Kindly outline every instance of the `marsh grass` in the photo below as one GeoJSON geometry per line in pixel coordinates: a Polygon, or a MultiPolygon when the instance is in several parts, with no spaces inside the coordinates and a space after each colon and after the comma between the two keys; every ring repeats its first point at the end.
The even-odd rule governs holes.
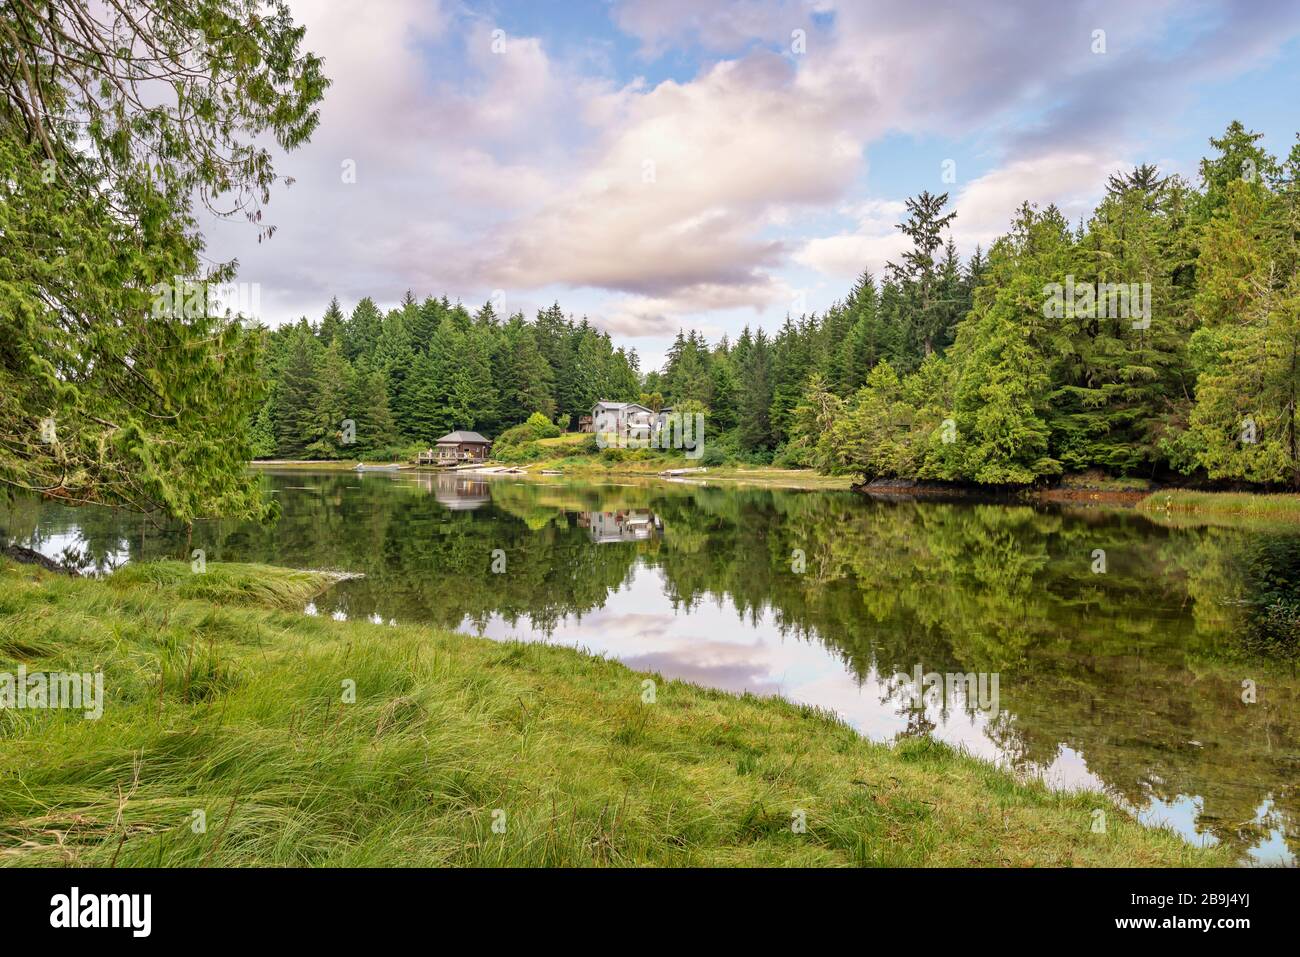
{"type": "Polygon", "coordinates": [[[104,671],[107,702],[99,722],[69,712],[0,710],[0,862],[12,865],[154,866],[333,865],[1141,865],[1227,864],[1226,852],[1195,850],[1171,832],[1144,828],[1114,809],[1108,834],[1090,833],[1091,811],[1111,804],[1099,795],[1058,795],[931,741],[906,741],[893,748],[867,742],[830,714],[777,699],[738,696],[656,677],[657,702],[641,703],[641,676],[612,661],[545,644],[504,644],[424,627],[344,623],[302,615],[298,607],[329,583],[324,576],[263,567],[210,564],[205,576],[173,563],[130,566],[107,581],[74,580],[11,564],[0,565],[0,669],[104,671]],[[795,833],[790,822],[796,808],[806,814],[807,833],[795,833]],[[355,681],[356,703],[343,702],[344,681],[355,681]],[[207,826],[196,833],[194,811],[204,811],[207,826]]]}
{"type": "Polygon", "coordinates": [[[1300,522],[1300,494],[1275,494],[1171,490],[1154,492],[1136,504],[1137,509],[1173,525],[1222,524],[1245,528],[1276,528],[1279,524],[1300,522]]]}

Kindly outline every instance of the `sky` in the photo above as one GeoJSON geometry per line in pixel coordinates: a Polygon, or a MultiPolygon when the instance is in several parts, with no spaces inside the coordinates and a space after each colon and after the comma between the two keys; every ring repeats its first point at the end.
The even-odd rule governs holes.
{"type": "Polygon", "coordinates": [[[363,295],[391,308],[407,290],[528,316],[556,301],[639,352],[643,370],[657,368],[678,329],[700,329],[711,341],[749,325],[774,330],[790,314],[821,311],[844,296],[864,267],[879,276],[907,245],[897,226],[910,195],[946,192],[957,215],[951,235],[964,257],[1002,234],[1020,202],[1055,203],[1073,221],[1090,213],[1110,172],[1148,161],[1195,181],[1198,161],[1233,118],[1264,134],[1266,147],[1285,156],[1300,129],[1300,4],[1292,0],[1122,0],[965,2],[841,0],[567,0],[563,2],[456,2],[452,0],[289,0],[331,82],[311,143],[276,158],[276,173],[293,180],[276,188],[263,214],[277,231],[265,242],[245,219],[202,220],[210,258],[240,261],[239,281],[257,285],[261,319],[270,325],[320,316],[334,295],[348,312],[363,295]]]}

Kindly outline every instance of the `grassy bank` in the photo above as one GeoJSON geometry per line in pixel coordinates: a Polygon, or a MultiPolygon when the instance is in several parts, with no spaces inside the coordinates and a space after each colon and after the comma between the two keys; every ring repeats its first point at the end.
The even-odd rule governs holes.
{"type": "Polygon", "coordinates": [[[792,469],[748,464],[727,460],[705,464],[701,458],[688,458],[685,453],[666,450],[607,449],[596,450],[592,434],[567,433],[559,436],[534,440],[505,454],[502,461],[526,469],[528,474],[559,472],[567,476],[600,480],[619,477],[662,477],[660,473],[683,470],[705,469],[671,477],[681,481],[704,482],[725,482],[794,489],[850,489],[853,480],[846,476],[826,476],[809,469],[792,469]]]}
{"type": "MultiPolygon", "coordinates": [[[[1174,524],[1228,524],[1244,527],[1275,527],[1281,523],[1300,522],[1300,494],[1277,494],[1169,489],[1152,491],[1146,480],[1110,478],[1091,473],[1065,477],[1057,487],[1024,491],[1021,496],[1027,500],[1059,504],[1097,504],[1130,506],[1174,524]]],[[[577,478],[605,479],[623,477],[660,478],[665,471],[699,468],[699,461],[684,455],[646,452],[642,458],[633,452],[620,455],[589,454],[575,450],[585,436],[571,433],[554,439],[541,439],[532,444],[547,451],[542,457],[528,461],[488,462],[520,468],[530,476],[552,471],[577,478]]],[[[673,477],[680,481],[725,482],[780,488],[816,490],[849,490],[861,480],[857,476],[825,475],[814,470],[728,463],[673,477]]],[[[254,467],[282,470],[330,471],[354,469],[358,460],[266,460],[249,463],[254,467]]],[[[900,482],[896,493],[908,498],[928,495],[960,496],[964,489],[974,495],[989,494],[982,486],[915,487],[913,483],[900,482]]],[[[871,490],[877,494],[888,494],[888,484],[871,490]]]]}
{"type": "Polygon", "coordinates": [[[785,469],[759,466],[713,466],[699,472],[690,472],[667,477],[662,472],[699,467],[688,460],[665,463],[627,462],[605,462],[589,459],[565,459],[547,461],[529,466],[525,474],[540,475],[544,472],[556,472],[572,478],[599,480],[633,477],[703,483],[721,482],[775,488],[814,490],[849,490],[853,484],[850,477],[822,475],[812,470],[785,469]]]}
{"type": "Polygon", "coordinates": [[[200,576],[182,564],[131,565],[106,582],[71,579],[7,562],[0,565],[0,670],[104,672],[106,706],[98,722],[69,711],[0,710],[0,860],[11,865],[588,865],[829,865],[1224,864],[1222,852],[1194,850],[1170,832],[1144,829],[1097,795],[1058,796],[933,743],[871,744],[825,713],[775,700],[736,696],[658,679],[655,703],[642,703],[644,676],[609,661],[554,646],[498,643],[422,627],[342,623],[302,615],[300,606],[328,583],[322,576],[253,566],[212,565],[200,576]],[[1096,807],[1108,807],[1106,833],[1090,830],[1096,807]],[[807,833],[791,830],[794,810],[806,812],[807,833]],[[355,704],[341,700],[347,681],[355,681],[355,704]],[[204,811],[206,828],[196,834],[196,811],[204,811]]]}
{"type": "MultiPolygon", "coordinates": [[[[524,475],[539,476],[546,472],[557,472],[571,477],[604,480],[623,477],[660,478],[663,471],[698,467],[698,463],[683,456],[672,457],[658,456],[652,461],[618,460],[586,455],[557,456],[522,464],[489,462],[485,465],[508,465],[522,469],[524,475]]],[[[844,476],[826,476],[811,470],[774,468],[767,466],[725,465],[707,468],[706,472],[683,474],[678,480],[705,482],[725,482],[776,488],[835,490],[848,490],[854,479],[844,476]]],[[[356,460],[280,461],[253,461],[250,466],[275,470],[326,471],[345,471],[355,468],[356,460]]]]}
{"type": "Polygon", "coordinates": [[[1138,503],[1136,508],[1155,517],[1166,519],[1176,524],[1220,523],[1250,527],[1300,522],[1300,495],[1176,490],[1153,492],[1138,503]]]}

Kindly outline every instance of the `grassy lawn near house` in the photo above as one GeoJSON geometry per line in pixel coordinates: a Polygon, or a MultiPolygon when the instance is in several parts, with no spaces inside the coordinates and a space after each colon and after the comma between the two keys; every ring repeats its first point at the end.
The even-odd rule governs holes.
{"type": "Polygon", "coordinates": [[[665,472],[700,468],[698,461],[679,456],[657,456],[652,460],[612,460],[598,455],[546,459],[526,464],[526,474],[538,475],[543,472],[556,471],[568,476],[586,478],[616,477],[671,478],[675,480],[706,483],[725,482],[795,489],[848,490],[855,481],[853,477],[824,475],[810,469],[785,469],[768,466],[728,465],[706,467],[702,470],[685,472],[677,476],[661,476],[665,472]]]}
{"type": "Polygon", "coordinates": [[[724,481],[775,487],[811,489],[849,489],[855,481],[855,477],[824,475],[810,469],[793,469],[728,462],[703,465],[700,458],[689,458],[682,452],[626,449],[595,450],[589,447],[592,436],[588,433],[566,433],[559,436],[534,440],[530,444],[540,452],[537,458],[509,459],[510,464],[516,464],[531,474],[555,471],[576,477],[657,476],[664,472],[691,470],[678,477],[682,480],[707,482],[724,481]]]}
{"type": "Polygon", "coordinates": [[[534,440],[536,444],[545,448],[564,450],[580,446],[589,438],[589,433],[571,432],[556,436],[534,440]]]}
{"type": "Polygon", "coordinates": [[[890,748],[868,742],[826,713],[780,700],[738,696],[633,672],[618,663],[552,645],[503,644],[426,627],[340,622],[301,614],[302,606],[330,583],[327,575],[256,566],[211,564],[203,575],[178,562],[128,566],[106,581],[75,579],[0,561],[0,672],[103,671],[106,702],[101,720],[85,720],[79,711],[0,710],[0,861],[12,865],[1065,865],[1223,865],[1226,852],[1194,849],[1170,832],[1143,828],[1098,794],[1058,795],[938,744],[918,739],[890,748]],[[1106,809],[1106,832],[1093,833],[1093,810],[1106,809]],[[647,678],[656,682],[654,703],[642,701],[647,678]],[[791,828],[799,811],[807,817],[805,834],[791,828]],[[355,682],[355,703],[343,701],[348,682],[355,682]]]}

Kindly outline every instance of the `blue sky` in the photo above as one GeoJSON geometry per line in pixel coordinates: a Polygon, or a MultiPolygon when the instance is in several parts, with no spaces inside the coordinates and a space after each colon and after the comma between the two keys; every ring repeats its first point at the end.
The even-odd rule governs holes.
{"type": "Polygon", "coordinates": [[[265,212],[278,233],[261,245],[245,223],[205,223],[214,259],[239,258],[242,280],[260,284],[263,318],[272,324],[321,313],[333,294],[349,309],[364,294],[392,306],[406,289],[532,312],[554,300],[599,324],[655,368],[679,326],[734,336],[745,323],[774,328],[789,311],[825,309],[864,267],[879,273],[904,245],[895,226],[903,199],[924,189],[949,192],[957,216],[952,235],[964,253],[997,237],[1018,202],[1056,203],[1073,218],[1088,214],[1111,170],[1146,161],[1191,177],[1208,144],[1234,117],[1266,135],[1267,146],[1284,155],[1300,126],[1294,104],[1300,84],[1300,3],[1275,2],[1088,0],[1067,5],[1015,0],[998,3],[642,0],[468,3],[392,0],[357,8],[324,0],[290,0],[332,82],[313,142],[276,162],[295,184],[276,191],[265,212]]]}

